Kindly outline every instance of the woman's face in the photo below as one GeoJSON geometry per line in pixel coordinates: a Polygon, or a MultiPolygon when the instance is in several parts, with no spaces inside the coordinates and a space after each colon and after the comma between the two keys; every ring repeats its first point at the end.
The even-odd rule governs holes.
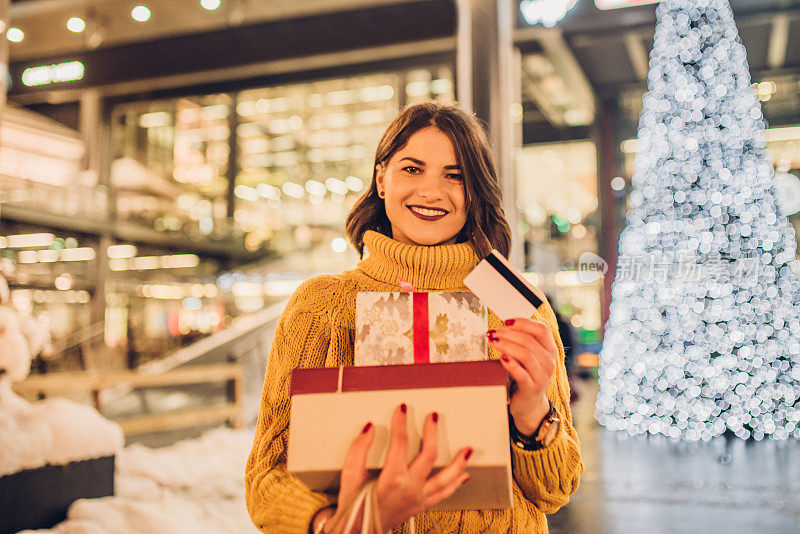
{"type": "Polygon", "coordinates": [[[392,236],[395,240],[412,245],[426,245],[453,244],[466,221],[465,192],[463,174],[450,139],[438,128],[429,126],[414,133],[403,148],[396,152],[384,166],[378,165],[376,175],[378,191],[386,192],[384,197],[386,213],[391,224],[392,236]]]}

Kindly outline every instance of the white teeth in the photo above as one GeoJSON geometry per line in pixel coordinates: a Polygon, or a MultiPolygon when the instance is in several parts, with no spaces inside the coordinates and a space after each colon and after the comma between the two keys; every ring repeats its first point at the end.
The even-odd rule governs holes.
{"type": "Polygon", "coordinates": [[[431,209],[415,207],[410,207],[411,210],[421,215],[426,216],[432,216],[443,215],[447,213],[445,210],[435,209],[431,209]]]}

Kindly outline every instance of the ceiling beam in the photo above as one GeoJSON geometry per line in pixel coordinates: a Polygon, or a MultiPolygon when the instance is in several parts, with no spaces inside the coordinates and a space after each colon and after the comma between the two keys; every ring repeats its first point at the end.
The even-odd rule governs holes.
{"type": "MultiPolygon", "coordinates": [[[[288,74],[308,70],[341,68],[373,62],[378,58],[382,61],[400,60],[405,58],[451,52],[455,50],[455,37],[446,37],[346,51],[327,53],[268,61],[207,71],[177,74],[150,79],[144,79],[127,82],[119,82],[97,87],[102,98],[142,93],[149,93],[185,87],[219,83],[288,74]]],[[[85,89],[55,89],[51,91],[39,91],[14,94],[12,98],[17,105],[30,105],[40,103],[54,104],[78,101],[85,89]]]]}
{"type": "Polygon", "coordinates": [[[637,32],[626,32],[624,39],[629,58],[634,69],[635,74],[640,81],[646,81],[649,73],[649,59],[648,54],[641,37],[637,32]]]}
{"type": "MultiPolygon", "coordinates": [[[[571,92],[575,102],[581,103],[588,122],[593,122],[595,114],[595,95],[592,86],[574,54],[565,39],[561,27],[547,28],[537,26],[515,30],[514,35],[515,44],[534,41],[538,42],[541,48],[541,54],[545,56],[553,66],[556,74],[563,80],[564,84],[571,92]]],[[[527,96],[538,105],[542,112],[553,125],[559,127],[564,125],[563,112],[550,107],[549,98],[541,92],[528,74],[523,68],[523,89],[527,96]]]]}
{"type": "Polygon", "coordinates": [[[539,84],[535,82],[523,66],[521,75],[522,87],[523,92],[531,102],[535,103],[548,122],[552,125],[563,125],[563,113],[555,106],[551,102],[545,93],[540,89],[539,84]]]}
{"type": "Polygon", "coordinates": [[[595,97],[592,87],[586,75],[566,41],[561,30],[556,27],[542,32],[539,40],[545,53],[554,65],[556,65],[566,84],[575,94],[577,102],[585,102],[591,109],[592,119],[595,111],[594,105],[595,97]]]}
{"type": "MultiPolygon", "coordinates": [[[[245,5],[245,10],[247,22],[299,17],[327,12],[344,11],[385,5],[414,2],[423,0],[305,0],[298,2],[279,0],[262,0],[258,2],[250,2],[251,6],[245,5]]],[[[53,13],[71,9],[104,8],[118,9],[107,0],[29,0],[22,2],[12,3],[8,13],[13,21],[22,18],[38,16],[47,16],[53,13]]]]}
{"type": "Polygon", "coordinates": [[[12,3],[9,11],[10,17],[14,20],[27,17],[41,15],[45,15],[55,11],[62,11],[68,9],[81,9],[89,7],[96,3],[91,0],[30,0],[23,2],[18,2],[12,3]]]}
{"type": "Polygon", "coordinates": [[[27,0],[11,3],[7,14],[12,25],[53,28],[53,20],[70,13],[83,17],[87,24],[84,39],[79,40],[62,25],[58,31],[51,31],[37,39],[26,39],[13,47],[12,54],[15,61],[86,51],[175,36],[213,31],[274,21],[293,19],[406,4],[423,4],[432,0],[240,0],[224,2],[218,11],[201,14],[197,0],[150,0],[146,2],[155,16],[144,26],[127,19],[127,10],[136,3],[117,0],[27,0]],[[160,17],[155,14],[166,11],[174,15],[170,17],[160,17]]]}
{"type": "Polygon", "coordinates": [[[779,14],[774,17],[772,24],[772,30],[769,43],[767,62],[770,69],[777,69],[783,67],[785,63],[787,51],[790,27],[791,20],[789,16],[785,14],[779,14]]]}

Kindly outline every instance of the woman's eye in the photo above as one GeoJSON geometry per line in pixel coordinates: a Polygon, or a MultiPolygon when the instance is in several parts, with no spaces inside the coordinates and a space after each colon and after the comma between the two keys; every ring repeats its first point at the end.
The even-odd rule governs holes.
{"type": "Polygon", "coordinates": [[[452,174],[447,174],[448,178],[459,181],[463,181],[463,175],[458,173],[450,173],[452,174]]]}
{"type": "Polygon", "coordinates": [[[419,168],[414,166],[408,166],[401,169],[404,171],[412,174],[416,174],[420,172],[421,172],[419,168]]]}

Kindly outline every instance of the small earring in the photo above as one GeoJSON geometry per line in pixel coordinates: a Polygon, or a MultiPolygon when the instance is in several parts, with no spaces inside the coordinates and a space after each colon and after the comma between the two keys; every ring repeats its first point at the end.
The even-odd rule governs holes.
{"type": "Polygon", "coordinates": [[[378,194],[379,197],[383,199],[385,196],[385,192],[383,191],[379,191],[378,194]]]}

